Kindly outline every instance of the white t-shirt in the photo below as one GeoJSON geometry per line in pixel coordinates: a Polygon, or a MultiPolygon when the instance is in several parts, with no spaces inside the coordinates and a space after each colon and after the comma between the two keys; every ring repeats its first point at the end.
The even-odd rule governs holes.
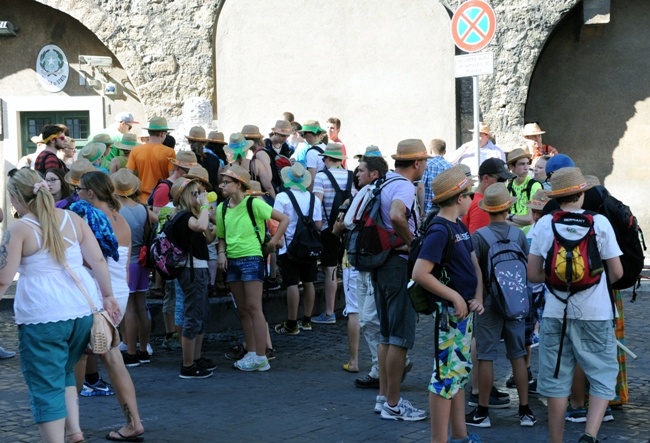
{"type": "MultiPolygon", "coordinates": [[[[323,170],[325,167],[321,153],[318,149],[311,149],[311,147],[307,150],[306,157],[306,168],[315,168],[317,172],[323,170]]],[[[313,146],[320,148],[324,152],[326,146],[321,143],[313,146]]]]}
{"type": "MultiPolygon", "coordinates": [[[[273,208],[281,212],[289,217],[290,221],[285,233],[285,240],[284,245],[279,251],[279,255],[286,253],[286,249],[293,239],[298,220],[298,216],[287,193],[291,192],[295,197],[302,213],[306,215],[309,211],[310,199],[311,194],[308,192],[303,192],[292,188],[284,192],[277,194],[273,208]]],[[[313,218],[315,222],[322,221],[321,201],[315,196],[313,218]]]]}
{"type": "MultiPolygon", "coordinates": [[[[613,316],[610,298],[607,287],[606,276],[603,274],[598,284],[584,291],[579,292],[570,297],[568,306],[559,300],[551,292],[547,293],[543,317],[554,318],[563,318],[565,306],[567,307],[567,318],[582,320],[611,320],[613,316]]],[[[603,215],[594,215],[594,229],[597,239],[598,249],[603,260],[610,259],[622,255],[610,223],[603,215]]],[[[540,219],[532,229],[532,240],[530,248],[530,254],[545,258],[552,245],[554,237],[551,225],[553,214],[548,214],[540,219]]],[[[568,293],[554,290],[561,298],[566,299],[568,293]]],[[[572,212],[582,213],[582,210],[572,212]]]]}

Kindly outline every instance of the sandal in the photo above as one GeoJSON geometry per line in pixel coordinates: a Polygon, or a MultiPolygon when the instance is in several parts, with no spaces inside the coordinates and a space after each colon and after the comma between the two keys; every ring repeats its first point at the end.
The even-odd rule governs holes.
{"type": "Polygon", "coordinates": [[[144,432],[136,435],[130,436],[125,436],[118,431],[112,431],[106,435],[106,440],[112,441],[133,442],[144,442],[144,432]],[[118,436],[113,436],[114,433],[118,436]]]}
{"type": "Polygon", "coordinates": [[[358,367],[355,369],[351,367],[349,362],[343,365],[342,369],[348,372],[353,373],[358,373],[359,371],[358,367]]]}
{"type": "Polygon", "coordinates": [[[82,431],[78,431],[80,432],[76,432],[70,433],[65,435],[66,441],[66,443],[82,443],[86,442],[85,438],[82,431]],[[78,440],[73,440],[70,436],[80,435],[82,439],[78,440]]]}

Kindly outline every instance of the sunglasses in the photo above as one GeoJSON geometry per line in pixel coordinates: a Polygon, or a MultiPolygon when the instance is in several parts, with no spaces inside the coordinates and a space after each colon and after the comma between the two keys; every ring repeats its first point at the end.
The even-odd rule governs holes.
{"type": "Polygon", "coordinates": [[[489,175],[491,178],[496,179],[498,183],[502,183],[507,181],[507,179],[497,176],[493,175],[489,175]]]}
{"type": "Polygon", "coordinates": [[[227,180],[223,179],[222,178],[221,185],[227,185],[231,183],[233,183],[235,182],[231,180],[227,180]]]}
{"type": "Polygon", "coordinates": [[[74,190],[77,192],[82,190],[87,191],[90,189],[88,188],[77,186],[76,187],[75,185],[74,190]]]}

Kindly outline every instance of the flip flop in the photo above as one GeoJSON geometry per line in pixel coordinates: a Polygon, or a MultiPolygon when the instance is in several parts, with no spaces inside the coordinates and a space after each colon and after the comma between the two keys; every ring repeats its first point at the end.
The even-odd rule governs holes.
{"type": "Polygon", "coordinates": [[[107,434],[106,436],[106,440],[112,441],[129,442],[143,442],[144,440],[143,433],[137,435],[131,436],[125,436],[118,431],[111,431],[111,433],[107,434]],[[110,434],[114,433],[118,435],[120,437],[114,437],[110,434]]]}
{"type": "Polygon", "coordinates": [[[350,363],[348,362],[349,363],[345,363],[342,368],[346,371],[352,373],[358,373],[359,371],[357,368],[356,370],[350,369],[350,363]]]}

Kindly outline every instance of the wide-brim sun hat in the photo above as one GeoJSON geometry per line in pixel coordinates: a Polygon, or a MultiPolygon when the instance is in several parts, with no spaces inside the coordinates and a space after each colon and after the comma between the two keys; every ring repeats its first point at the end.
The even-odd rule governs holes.
{"type": "Polygon", "coordinates": [[[522,136],[528,136],[541,135],[545,133],[545,131],[541,130],[540,126],[536,123],[527,123],[529,124],[525,124],[522,132],[522,136]]]}
{"type": "Polygon", "coordinates": [[[534,210],[543,210],[544,206],[551,200],[546,193],[548,192],[542,189],[538,189],[532,197],[530,201],[526,203],[527,207],[534,210]]]}
{"type": "Polygon", "coordinates": [[[206,137],[206,132],[204,128],[199,126],[195,126],[190,129],[189,133],[190,134],[185,136],[186,139],[191,142],[201,142],[205,143],[208,141],[206,137]]]}
{"type": "Polygon", "coordinates": [[[274,127],[272,128],[272,132],[276,133],[277,134],[288,136],[294,133],[293,127],[292,126],[290,122],[286,120],[277,120],[274,127]]]}
{"type": "Polygon", "coordinates": [[[581,193],[592,188],[595,184],[586,180],[579,167],[567,167],[558,170],[552,174],[550,181],[551,183],[551,191],[546,192],[549,198],[553,198],[564,197],[581,193]]]}
{"type": "Polygon", "coordinates": [[[304,134],[306,132],[310,132],[314,134],[322,134],[327,132],[322,128],[320,126],[319,122],[316,120],[306,120],[302,125],[302,126],[301,130],[297,131],[301,134],[304,134]]]}
{"type": "Polygon", "coordinates": [[[184,177],[180,177],[175,181],[170,189],[170,193],[174,206],[177,206],[180,200],[180,197],[189,184],[196,182],[196,180],[190,179],[184,177]]]}
{"type": "Polygon", "coordinates": [[[168,123],[166,118],[157,116],[152,116],[148,121],[148,125],[142,128],[149,131],[161,131],[166,132],[174,130],[168,127],[168,123]]]}
{"type": "MultiPolygon", "coordinates": [[[[483,122],[480,122],[479,125],[479,133],[483,133],[486,134],[491,137],[492,136],[491,129],[489,125],[483,122]]],[[[476,130],[473,128],[468,131],[473,133],[476,130]]]]}
{"type": "Polygon", "coordinates": [[[80,150],[79,155],[84,158],[88,160],[89,162],[94,163],[101,159],[106,149],[106,145],[102,143],[92,142],[88,143],[80,150]]]}
{"type": "Polygon", "coordinates": [[[182,150],[176,153],[176,158],[171,158],[169,159],[173,164],[182,168],[188,169],[198,165],[197,159],[195,153],[192,151],[186,150],[182,150]]]}
{"type": "Polygon", "coordinates": [[[243,126],[241,131],[240,132],[243,136],[244,138],[249,139],[262,139],[264,138],[260,131],[258,126],[249,124],[243,126]]]}
{"type": "Polygon", "coordinates": [[[523,158],[527,158],[530,160],[533,156],[522,148],[516,148],[512,150],[512,151],[508,153],[507,160],[508,165],[515,163],[519,160],[523,158]]]}
{"type": "Polygon", "coordinates": [[[131,172],[125,168],[121,168],[110,176],[112,182],[115,188],[114,193],[121,196],[128,197],[134,194],[139,190],[140,186],[140,179],[131,172]]]}
{"type": "Polygon", "coordinates": [[[240,166],[236,164],[233,164],[226,168],[221,172],[222,177],[227,176],[236,180],[242,184],[242,186],[245,190],[250,189],[250,182],[251,178],[250,173],[240,166]]]}
{"type": "Polygon", "coordinates": [[[438,174],[431,184],[434,195],[432,202],[437,203],[466,192],[470,192],[474,184],[474,180],[466,176],[463,170],[456,165],[438,174]]]}
{"type": "Polygon", "coordinates": [[[301,163],[297,162],[290,166],[284,167],[281,171],[281,178],[285,187],[293,187],[304,191],[309,187],[312,181],[311,174],[301,163]]]}
{"type": "Polygon", "coordinates": [[[478,203],[478,207],[484,211],[490,213],[498,213],[506,211],[517,201],[517,197],[511,196],[505,184],[503,183],[494,183],[486,188],[483,199],[478,203]]]}
{"type": "Polygon", "coordinates": [[[399,142],[397,148],[396,154],[390,156],[395,160],[402,160],[406,161],[421,160],[432,158],[427,152],[426,148],[422,140],[418,139],[407,139],[399,142]]]}
{"type": "Polygon", "coordinates": [[[246,153],[255,143],[251,140],[247,140],[242,133],[234,133],[230,135],[228,144],[224,148],[224,152],[231,155],[235,158],[239,156],[246,158],[246,153]]]}
{"type": "Polygon", "coordinates": [[[78,186],[80,182],[82,175],[88,172],[92,172],[98,170],[85,158],[79,158],[71,164],[69,172],[65,174],[64,180],[71,185],[78,186]]]}
{"type": "Polygon", "coordinates": [[[203,167],[201,165],[197,165],[190,168],[188,172],[186,173],[184,177],[195,180],[201,182],[205,186],[207,190],[211,190],[212,186],[209,180],[209,174],[207,170],[203,167]]]}
{"type": "Polygon", "coordinates": [[[129,151],[136,147],[140,145],[135,134],[129,133],[125,133],[122,137],[121,141],[115,143],[114,146],[120,149],[124,150],[129,151]]]}
{"type": "Polygon", "coordinates": [[[245,194],[253,197],[257,197],[266,195],[267,193],[263,192],[261,186],[260,182],[254,180],[250,180],[249,185],[250,183],[250,189],[246,190],[245,194]]]}
{"type": "Polygon", "coordinates": [[[103,133],[99,133],[94,136],[91,141],[94,142],[102,143],[106,145],[110,145],[113,144],[113,140],[111,136],[109,134],[103,133]]]}
{"type": "Polygon", "coordinates": [[[317,155],[324,157],[329,157],[338,160],[344,160],[348,158],[347,156],[343,154],[342,145],[338,143],[328,143],[324,152],[317,155]]]}
{"type": "Polygon", "coordinates": [[[224,145],[226,145],[225,137],[223,133],[218,131],[211,131],[208,135],[207,140],[208,138],[208,142],[213,143],[224,145]]]}
{"type": "Polygon", "coordinates": [[[369,145],[371,146],[366,147],[364,153],[361,153],[354,155],[355,160],[356,159],[360,159],[364,157],[384,157],[378,147],[374,145],[369,145]]]}

